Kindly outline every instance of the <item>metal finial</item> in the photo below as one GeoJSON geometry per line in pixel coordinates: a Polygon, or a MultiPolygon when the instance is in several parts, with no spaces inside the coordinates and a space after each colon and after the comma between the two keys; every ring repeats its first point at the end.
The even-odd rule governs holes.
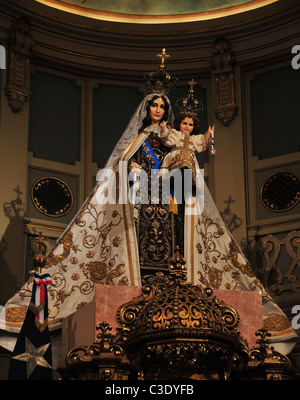
{"type": "Polygon", "coordinates": [[[190,93],[193,93],[194,87],[197,83],[196,83],[194,79],[192,79],[192,80],[188,82],[190,86],[190,93]]]}
{"type": "Polygon", "coordinates": [[[165,48],[163,48],[161,53],[159,54],[157,54],[157,58],[158,56],[161,60],[160,69],[163,70],[164,70],[165,59],[166,60],[167,58],[171,58],[170,57],[169,53],[168,55],[165,48]]]}

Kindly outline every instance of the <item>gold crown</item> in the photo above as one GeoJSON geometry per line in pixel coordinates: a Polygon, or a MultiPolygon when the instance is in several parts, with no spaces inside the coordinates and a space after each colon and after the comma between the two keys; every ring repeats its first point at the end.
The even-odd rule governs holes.
{"type": "Polygon", "coordinates": [[[189,83],[190,87],[189,94],[185,97],[177,100],[176,105],[180,111],[180,113],[186,113],[192,116],[197,116],[198,112],[203,110],[203,103],[194,98],[194,87],[196,83],[193,78],[189,83]]]}
{"type": "Polygon", "coordinates": [[[158,92],[164,94],[168,94],[171,89],[175,86],[178,81],[178,78],[174,76],[172,77],[165,69],[165,62],[167,58],[171,58],[164,48],[161,53],[156,55],[161,59],[159,70],[145,73],[144,77],[149,93],[154,93],[158,92]]]}

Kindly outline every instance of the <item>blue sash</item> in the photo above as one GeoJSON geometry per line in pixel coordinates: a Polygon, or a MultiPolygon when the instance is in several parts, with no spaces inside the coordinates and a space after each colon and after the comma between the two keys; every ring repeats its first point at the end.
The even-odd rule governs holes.
{"type": "Polygon", "coordinates": [[[143,154],[145,155],[151,165],[152,170],[153,169],[157,169],[159,168],[161,163],[160,162],[158,158],[154,152],[148,140],[146,139],[143,144],[142,147],[143,154]]]}

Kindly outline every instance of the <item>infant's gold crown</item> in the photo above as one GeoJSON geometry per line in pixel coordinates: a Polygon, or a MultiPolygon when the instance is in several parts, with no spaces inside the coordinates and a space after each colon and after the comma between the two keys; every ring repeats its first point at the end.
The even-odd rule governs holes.
{"type": "Polygon", "coordinates": [[[198,112],[203,110],[203,103],[194,98],[194,87],[196,83],[193,78],[189,83],[190,87],[189,93],[186,97],[178,99],[176,103],[176,105],[180,111],[180,113],[188,114],[192,116],[197,116],[198,112]]]}

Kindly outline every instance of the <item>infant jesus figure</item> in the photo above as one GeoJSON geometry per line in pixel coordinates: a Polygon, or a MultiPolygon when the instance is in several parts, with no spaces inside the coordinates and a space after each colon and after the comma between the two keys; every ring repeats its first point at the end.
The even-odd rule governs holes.
{"type": "Polygon", "coordinates": [[[204,151],[210,146],[211,155],[215,156],[215,150],[212,145],[214,132],[214,126],[210,126],[205,134],[199,134],[199,120],[195,115],[188,112],[181,112],[175,121],[173,130],[164,121],[159,124],[161,129],[160,136],[162,141],[166,146],[171,148],[170,152],[165,156],[160,169],[160,173],[162,177],[168,177],[171,172],[176,169],[181,171],[181,193],[178,193],[175,184],[171,182],[170,191],[170,204],[169,209],[176,214],[178,211],[178,205],[187,202],[192,205],[194,200],[197,199],[196,205],[197,213],[201,214],[202,207],[197,195],[197,187],[203,191],[203,185],[201,182],[201,174],[196,156],[196,154],[204,151]],[[186,177],[188,172],[191,172],[191,179],[186,177]]]}
{"type": "Polygon", "coordinates": [[[199,167],[196,157],[196,154],[204,151],[211,146],[212,141],[212,137],[214,130],[214,126],[210,126],[205,134],[199,134],[199,119],[195,116],[187,112],[185,113],[180,113],[176,119],[174,125],[175,129],[171,129],[164,120],[160,125],[161,129],[160,137],[166,146],[171,148],[170,152],[166,155],[161,166],[161,171],[162,175],[175,169],[179,169],[188,168],[192,170],[193,179],[196,183],[196,171],[199,167]]]}

